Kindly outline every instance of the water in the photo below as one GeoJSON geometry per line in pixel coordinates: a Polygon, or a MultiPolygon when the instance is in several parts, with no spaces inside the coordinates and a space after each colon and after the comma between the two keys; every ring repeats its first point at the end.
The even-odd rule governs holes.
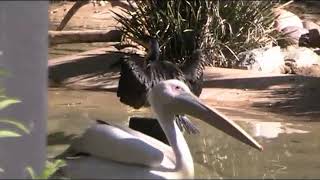
{"type": "MultiPolygon", "coordinates": [[[[320,122],[315,121],[313,122],[307,121],[308,117],[299,116],[299,117],[277,114],[253,108],[244,108],[216,107],[222,112],[234,120],[254,137],[258,142],[264,146],[264,151],[260,152],[235,140],[212,127],[208,126],[200,120],[194,119],[194,123],[201,129],[200,135],[185,135],[194,159],[196,178],[257,178],[261,179],[296,178],[300,179],[309,178],[320,178],[320,143],[319,139],[320,131],[320,122]]],[[[48,142],[49,146],[48,151],[48,156],[51,157],[63,151],[67,146],[71,137],[80,133],[95,119],[101,119],[126,125],[128,117],[134,115],[141,115],[148,116],[152,115],[148,109],[144,109],[137,111],[121,104],[114,93],[58,89],[51,88],[48,95],[49,99],[49,112],[48,129],[49,133],[48,142]]]]}

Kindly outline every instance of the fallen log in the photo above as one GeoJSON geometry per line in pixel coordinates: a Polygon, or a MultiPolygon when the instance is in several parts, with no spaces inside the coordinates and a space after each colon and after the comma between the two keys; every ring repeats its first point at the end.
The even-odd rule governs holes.
{"type": "Polygon", "coordinates": [[[120,42],[122,34],[119,30],[115,29],[111,29],[109,30],[91,30],[79,31],[75,30],[69,31],[49,31],[48,34],[49,41],[50,45],[58,44],[71,43],[82,43],[103,42],[120,42]]]}

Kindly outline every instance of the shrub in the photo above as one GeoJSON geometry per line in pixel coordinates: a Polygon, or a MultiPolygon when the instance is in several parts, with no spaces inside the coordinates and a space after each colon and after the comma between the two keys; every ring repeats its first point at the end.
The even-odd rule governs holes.
{"type": "Polygon", "coordinates": [[[216,66],[229,67],[237,60],[237,54],[245,50],[264,46],[276,42],[277,33],[273,28],[273,19],[272,8],[279,3],[272,1],[248,1],[244,0],[234,1],[204,0],[138,0],[134,2],[127,0],[133,10],[124,10],[123,14],[115,13],[115,18],[121,25],[120,30],[124,33],[124,37],[128,37],[133,40],[139,43],[138,40],[142,40],[148,35],[158,38],[160,45],[161,53],[161,57],[171,61],[179,63],[189,59],[194,49],[201,48],[206,56],[206,64],[211,64],[216,66]]]}

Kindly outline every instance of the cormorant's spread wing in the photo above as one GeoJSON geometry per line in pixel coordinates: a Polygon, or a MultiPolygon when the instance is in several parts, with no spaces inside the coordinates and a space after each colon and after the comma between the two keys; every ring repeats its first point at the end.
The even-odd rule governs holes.
{"type": "Polygon", "coordinates": [[[117,95],[120,99],[121,102],[137,109],[145,105],[146,101],[146,95],[148,91],[149,87],[149,78],[145,71],[143,67],[144,65],[142,60],[141,63],[140,63],[130,59],[131,58],[124,58],[124,59],[121,65],[121,74],[118,86],[117,95]]]}
{"type": "Polygon", "coordinates": [[[181,68],[181,69],[185,76],[187,83],[194,94],[198,96],[201,94],[202,89],[203,77],[203,73],[205,66],[205,65],[201,50],[199,49],[198,49],[193,52],[191,59],[187,60],[183,65],[181,68]]]}
{"type": "Polygon", "coordinates": [[[151,86],[150,89],[152,87],[161,81],[171,79],[177,79],[185,82],[184,74],[183,73],[177,66],[172,63],[168,61],[157,61],[149,64],[147,68],[147,73],[150,74],[150,82],[151,86]]]}
{"type": "Polygon", "coordinates": [[[185,82],[185,79],[183,73],[177,66],[170,62],[166,61],[160,61],[150,62],[145,68],[144,61],[138,62],[133,60],[126,58],[128,59],[124,59],[121,65],[121,74],[120,78],[117,92],[117,96],[120,97],[121,102],[137,109],[147,104],[147,94],[150,88],[151,88],[155,85],[161,81],[171,79],[177,79],[185,82]]]}

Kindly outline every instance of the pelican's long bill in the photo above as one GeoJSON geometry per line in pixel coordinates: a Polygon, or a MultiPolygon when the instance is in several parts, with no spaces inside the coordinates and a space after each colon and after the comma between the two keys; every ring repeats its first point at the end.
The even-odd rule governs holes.
{"type": "Polygon", "coordinates": [[[222,131],[231,136],[246,144],[251,146],[261,151],[263,150],[263,147],[257,142],[246,132],[239,126],[233,121],[229,119],[220,113],[215,109],[207,106],[202,103],[197,97],[191,94],[187,93],[182,93],[182,94],[175,96],[173,103],[171,104],[175,110],[176,113],[187,114],[200,119],[222,131]]]}

